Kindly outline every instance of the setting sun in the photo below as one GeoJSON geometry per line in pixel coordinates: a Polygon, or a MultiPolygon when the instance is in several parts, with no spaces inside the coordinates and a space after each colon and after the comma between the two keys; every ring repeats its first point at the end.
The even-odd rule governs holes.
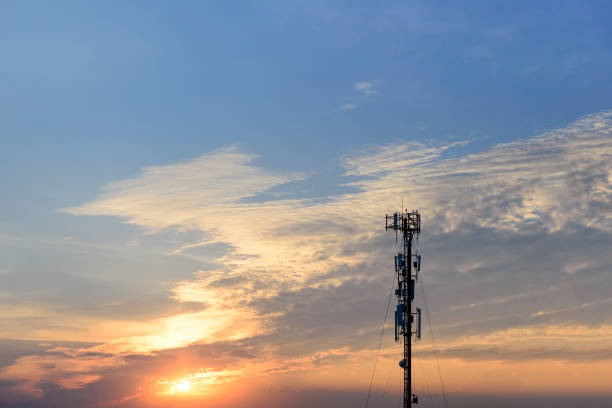
{"type": "Polygon", "coordinates": [[[175,385],[175,390],[179,392],[185,392],[189,391],[190,387],[190,383],[187,381],[183,381],[175,385]]]}

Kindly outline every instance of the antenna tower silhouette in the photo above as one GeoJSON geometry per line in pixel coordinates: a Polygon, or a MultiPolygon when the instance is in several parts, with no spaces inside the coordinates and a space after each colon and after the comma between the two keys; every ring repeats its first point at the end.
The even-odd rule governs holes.
{"type": "Polygon", "coordinates": [[[401,212],[397,212],[392,215],[385,215],[385,230],[395,230],[396,235],[401,235],[403,251],[399,252],[395,258],[395,268],[398,286],[395,292],[398,302],[395,314],[395,341],[400,343],[403,339],[403,358],[399,364],[403,371],[403,382],[404,386],[403,397],[403,408],[410,408],[413,403],[418,403],[418,397],[412,393],[412,336],[416,334],[416,338],[421,339],[421,309],[417,308],[414,314],[412,310],[416,280],[420,271],[421,256],[417,254],[412,255],[412,248],[413,238],[418,240],[421,224],[420,214],[415,210],[409,212],[403,208],[401,212]],[[416,317],[416,330],[412,330],[416,317]]]}

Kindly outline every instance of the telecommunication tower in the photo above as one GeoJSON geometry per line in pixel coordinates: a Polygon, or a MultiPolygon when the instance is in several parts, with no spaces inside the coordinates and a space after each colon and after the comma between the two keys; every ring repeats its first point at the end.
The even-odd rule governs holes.
{"type": "Polygon", "coordinates": [[[415,291],[415,283],[420,272],[421,256],[412,252],[413,238],[417,240],[420,233],[421,222],[420,215],[415,209],[411,212],[402,208],[402,212],[397,212],[392,215],[385,215],[385,230],[393,230],[401,235],[402,241],[402,251],[395,256],[395,268],[398,286],[395,292],[398,302],[395,314],[395,341],[400,343],[403,339],[403,358],[399,364],[403,371],[403,382],[404,386],[403,397],[403,408],[410,408],[413,403],[418,403],[418,397],[412,393],[412,339],[414,334],[419,340],[421,336],[421,309],[417,307],[414,313],[412,305],[415,291]],[[413,332],[413,326],[416,322],[416,328],[413,332]]]}

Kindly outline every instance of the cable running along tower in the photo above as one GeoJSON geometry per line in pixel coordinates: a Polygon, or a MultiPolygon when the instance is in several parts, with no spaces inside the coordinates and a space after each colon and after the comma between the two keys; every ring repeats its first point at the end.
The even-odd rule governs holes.
{"type": "Polygon", "coordinates": [[[409,212],[403,208],[401,212],[397,212],[392,215],[385,215],[385,229],[394,231],[401,236],[403,250],[395,256],[395,269],[397,277],[397,288],[395,292],[398,304],[395,313],[395,341],[400,343],[403,339],[403,358],[399,364],[403,371],[403,408],[410,408],[412,404],[418,403],[418,397],[412,393],[412,336],[421,339],[421,309],[416,307],[416,313],[412,311],[416,280],[420,271],[421,256],[412,252],[413,239],[418,239],[421,225],[420,214],[415,210],[409,212]]]}

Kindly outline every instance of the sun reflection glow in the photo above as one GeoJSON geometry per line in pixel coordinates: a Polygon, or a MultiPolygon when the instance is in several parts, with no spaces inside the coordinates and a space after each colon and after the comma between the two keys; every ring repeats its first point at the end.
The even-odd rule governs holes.
{"type": "Polygon", "coordinates": [[[164,378],[157,381],[159,388],[158,394],[165,395],[177,395],[181,394],[200,395],[215,394],[215,386],[221,384],[230,382],[238,378],[238,373],[235,371],[223,370],[225,371],[209,371],[201,370],[184,377],[172,380],[164,378]]]}

